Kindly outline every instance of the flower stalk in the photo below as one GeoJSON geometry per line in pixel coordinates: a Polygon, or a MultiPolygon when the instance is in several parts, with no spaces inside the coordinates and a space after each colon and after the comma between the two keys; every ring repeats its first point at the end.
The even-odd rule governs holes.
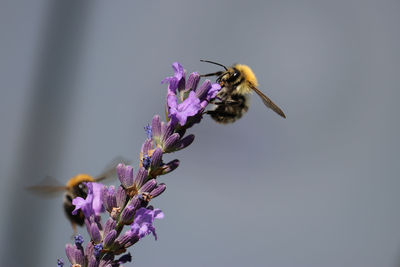
{"type": "MultiPolygon", "coordinates": [[[[164,154],[172,153],[188,147],[194,140],[194,134],[185,135],[186,131],[194,125],[202,120],[204,110],[210,102],[214,99],[221,88],[219,84],[211,83],[208,79],[199,86],[200,75],[195,72],[190,74],[186,81],[186,71],[177,61],[171,65],[174,70],[174,75],[165,79],[161,82],[169,85],[166,101],[166,121],[162,121],[159,115],[155,115],[150,124],[144,127],[146,138],[139,154],[139,166],[135,174],[133,166],[119,164],[116,169],[120,184],[117,188],[93,182],[85,183],[88,192],[86,198],[78,197],[73,200],[75,215],[79,209],[84,213],[86,228],[91,239],[83,249],[83,238],[79,235],[75,237],[75,244],[66,244],[66,256],[73,267],[84,266],[118,266],[132,260],[131,253],[126,253],[127,249],[147,235],[152,234],[157,239],[154,223],[155,219],[161,219],[165,216],[162,211],[149,205],[150,201],[163,193],[166,189],[166,184],[157,182],[158,176],[170,173],[179,166],[179,160],[177,159],[164,163],[163,158],[164,154]],[[104,223],[101,222],[101,215],[104,211],[108,217],[104,223]]],[[[57,265],[62,267],[65,263],[59,258],[57,265]]]]}

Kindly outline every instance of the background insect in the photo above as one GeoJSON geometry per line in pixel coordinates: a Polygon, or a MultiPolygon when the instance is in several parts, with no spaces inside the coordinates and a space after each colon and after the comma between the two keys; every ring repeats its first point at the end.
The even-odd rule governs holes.
{"type": "Polygon", "coordinates": [[[248,96],[252,91],[256,92],[266,106],[274,111],[283,118],[287,118],[282,110],[269,98],[258,89],[258,82],[254,73],[249,66],[241,64],[236,64],[228,68],[221,64],[212,61],[204,60],[200,60],[200,61],[214,64],[223,67],[226,71],[219,71],[212,73],[201,75],[203,77],[214,76],[218,76],[216,81],[220,84],[222,88],[217,96],[220,100],[220,102],[214,102],[216,109],[205,112],[213,118],[213,119],[219,123],[231,123],[242,117],[242,116],[248,109],[248,96]]]}
{"type": "Polygon", "coordinates": [[[72,203],[72,200],[77,197],[86,198],[87,194],[87,189],[83,182],[98,182],[107,179],[111,178],[116,177],[116,166],[120,163],[128,164],[129,162],[121,158],[116,158],[109,164],[101,174],[95,177],[88,174],[79,174],[69,179],[65,185],[61,185],[59,181],[55,179],[50,177],[46,177],[39,185],[33,186],[28,187],[27,189],[32,192],[38,194],[42,196],[55,196],[63,192],[65,193],[64,196],[63,208],[67,218],[71,223],[74,233],[76,233],[76,225],[82,226],[84,223],[84,215],[80,209],[76,215],[72,215],[72,211],[73,211],[75,207],[72,203]]]}

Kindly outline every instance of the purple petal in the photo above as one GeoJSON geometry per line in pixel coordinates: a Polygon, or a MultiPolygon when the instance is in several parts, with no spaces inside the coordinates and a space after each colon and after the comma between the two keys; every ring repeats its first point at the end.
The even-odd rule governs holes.
{"type": "Polygon", "coordinates": [[[161,165],[163,152],[162,152],[161,148],[157,148],[153,153],[152,157],[151,168],[153,169],[157,168],[161,165]]]}
{"type": "Polygon", "coordinates": [[[91,237],[92,240],[96,243],[100,242],[101,240],[101,236],[100,231],[96,223],[92,223],[90,227],[90,231],[89,233],[91,237]]]}
{"type": "Polygon", "coordinates": [[[83,252],[83,250],[79,249],[75,249],[75,263],[80,265],[83,266],[84,266],[85,258],[83,252]]]}
{"type": "Polygon", "coordinates": [[[93,190],[93,209],[95,213],[95,215],[99,215],[102,212],[104,212],[104,209],[103,204],[101,200],[101,192],[104,185],[99,183],[89,183],[92,184],[93,190]]]}
{"type": "Polygon", "coordinates": [[[92,255],[89,260],[88,267],[98,267],[99,265],[99,263],[94,255],[92,255]]]}
{"type": "Polygon", "coordinates": [[[125,207],[121,214],[121,222],[125,224],[130,224],[132,222],[135,211],[135,210],[131,205],[130,207],[129,205],[125,207]]]}
{"type": "Polygon", "coordinates": [[[83,210],[84,208],[85,210],[85,206],[90,205],[85,201],[86,200],[80,197],[77,197],[72,200],[72,204],[76,207],[75,208],[72,212],[73,215],[76,215],[79,209],[83,210]]]}
{"type": "Polygon", "coordinates": [[[171,107],[169,116],[172,120],[174,118],[178,120],[181,126],[185,126],[188,117],[196,115],[201,109],[200,103],[200,99],[196,97],[196,93],[192,91],[191,91],[188,96],[183,102],[179,104],[177,108],[172,108],[171,107]]]}
{"type": "Polygon", "coordinates": [[[174,62],[172,65],[172,66],[174,70],[174,76],[163,79],[161,83],[167,83],[169,84],[168,89],[171,92],[175,94],[176,94],[176,89],[182,90],[183,88],[184,90],[185,82],[185,72],[182,66],[178,62],[174,62]]]}
{"type": "Polygon", "coordinates": [[[176,146],[176,150],[180,150],[185,148],[191,144],[194,140],[195,136],[193,134],[189,134],[191,135],[188,135],[182,139],[180,140],[176,146]]]}
{"type": "Polygon", "coordinates": [[[221,86],[217,83],[213,83],[210,90],[209,90],[207,94],[206,99],[209,101],[215,98],[221,89],[221,86]]]}
{"type": "Polygon", "coordinates": [[[166,126],[165,130],[164,130],[162,138],[163,142],[165,142],[168,138],[169,137],[171,136],[174,131],[175,127],[175,124],[171,121],[169,121],[166,126]]]}
{"type": "Polygon", "coordinates": [[[136,212],[134,221],[132,225],[131,226],[131,231],[134,233],[138,234],[140,238],[142,238],[146,235],[153,233],[153,234],[156,240],[158,238],[157,237],[153,223],[156,218],[160,219],[164,217],[164,214],[158,209],[153,210],[144,208],[141,208],[136,212]]]}
{"type": "Polygon", "coordinates": [[[104,228],[104,235],[106,235],[115,228],[116,224],[116,221],[111,218],[109,218],[106,222],[104,228]]]}
{"type": "Polygon", "coordinates": [[[122,185],[126,188],[127,188],[133,185],[133,167],[128,165],[124,165],[123,163],[119,163],[117,167],[117,174],[120,181],[122,185]]]}
{"type": "Polygon", "coordinates": [[[119,186],[116,193],[116,201],[117,207],[118,207],[122,208],[125,204],[126,200],[126,193],[122,186],[119,186]]]}
{"type": "Polygon", "coordinates": [[[174,75],[178,80],[182,79],[185,75],[185,72],[183,66],[178,62],[174,62],[172,65],[173,68],[175,73],[174,75]]]}
{"type": "Polygon", "coordinates": [[[157,187],[150,192],[150,195],[154,198],[158,196],[164,192],[166,188],[166,185],[164,183],[160,183],[162,184],[157,185],[157,187]]]}
{"type": "Polygon", "coordinates": [[[153,144],[152,140],[148,139],[143,143],[141,151],[143,155],[147,155],[149,150],[152,149],[153,145],[153,144]]]}
{"type": "Polygon", "coordinates": [[[140,188],[143,184],[143,183],[147,177],[148,173],[146,169],[143,167],[141,167],[138,171],[138,172],[135,179],[135,183],[138,188],[140,188]]]}
{"type": "Polygon", "coordinates": [[[150,180],[143,185],[140,190],[142,192],[149,192],[155,188],[156,184],[157,184],[156,179],[152,179],[150,180]]]}
{"type": "Polygon", "coordinates": [[[115,230],[113,230],[109,232],[104,239],[103,243],[104,247],[108,247],[112,245],[112,244],[116,238],[117,236],[117,231],[115,230]]]}
{"type": "Polygon", "coordinates": [[[152,128],[153,136],[156,137],[156,138],[161,136],[161,122],[160,117],[159,115],[155,115],[152,120],[152,128]]]}
{"type": "Polygon", "coordinates": [[[174,133],[165,141],[164,146],[164,151],[166,151],[166,152],[173,149],[178,142],[180,138],[180,135],[178,133],[174,133]]]}
{"type": "Polygon", "coordinates": [[[65,250],[66,254],[67,257],[72,264],[75,264],[76,263],[75,258],[75,248],[74,246],[70,244],[66,244],[65,250]]]}
{"type": "Polygon", "coordinates": [[[206,96],[211,87],[211,83],[210,80],[205,80],[198,90],[196,92],[196,96],[200,99],[204,99],[206,96]]]}
{"type": "Polygon", "coordinates": [[[177,159],[171,161],[162,167],[165,169],[163,170],[162,174],[166,174],[176,169],[179,165],[180,161],[177,159]]]}
{"type": "Polygon", "coordinates": [[[199,80],[200,80],[200,75],[196,72],[190,74],[188,80],[187,79],[185,90],[191,90],[195,91],[196,87],[197,88],[199,80]]]}

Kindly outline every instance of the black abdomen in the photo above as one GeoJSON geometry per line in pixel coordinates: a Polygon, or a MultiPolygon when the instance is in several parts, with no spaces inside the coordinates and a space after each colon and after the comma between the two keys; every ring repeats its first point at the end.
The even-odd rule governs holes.
{"type": "Polygon", "coordinates": [[[216,122],[224,124],[228,123],[232,123],[241,118],[244,113],[248,111],[247,99],[245,96],[238,94],[233,94],[228,97],[215,104],[217,106],[216,109],[207,112],[216,122]]]}

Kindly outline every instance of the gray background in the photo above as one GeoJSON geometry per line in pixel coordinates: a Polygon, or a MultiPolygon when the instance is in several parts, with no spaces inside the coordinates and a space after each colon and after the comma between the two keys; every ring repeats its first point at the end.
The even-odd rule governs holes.
{"type": "Polygon", "coordinates": [[[196,136],[194,145],[167,158],[180,158],[181,166],[173,173],[160,179],[167,184],[167,191],[152,203],[165,212],[166,218],[156,223],[159,240],[148,237],[131,249],[136,266],[400,266],[399,126],[400,2],[384,0],[292,1],[62,1],[4,1],[0,2],[0,77],[1,85],[0,114],[1,130],[0,175],[2,182],[0,189],[0,257],[3,266],[55,266],[57,257],[65,258],[64,247],[71,239],[72,230],[61,209],[62,196],[49,201],[26,193],[24,186],[36,184],[47,174],[56,177],[63,183],[79,172],[98,174],[111,159],[119,155],[133,159],[136,167],[138,153],[145,136],[143,128],[156,112],[162,114],[166,88],[159,81],[172,74],[171,62],[180,61],[187,71],[208,72],[218,70],[216,66],[198,62],[201,58],[218,61],[227,65],[238,62],[250,65],[258,77],[261,89],[283,108],[288,118],[284,120],[265,108],[256,96],[249,111],[238,123],[226,126],[218,125],[208,118],[191,130],[196,136]]]}

